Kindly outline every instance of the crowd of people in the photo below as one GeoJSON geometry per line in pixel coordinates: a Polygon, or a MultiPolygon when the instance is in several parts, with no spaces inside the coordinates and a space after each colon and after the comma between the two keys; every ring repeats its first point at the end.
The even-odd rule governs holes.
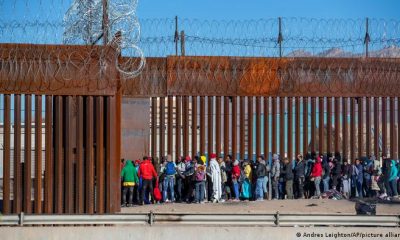
{"type": "Polygon", "coordinates": [[[268,190],[271,189],[271,196],[272,200],[281,199],[319,198],[328,191],[336,191],[346,198],[357,198],[386,196],[398,199],[400,170],[400,161],[383,157],[380,161],[373,156],[359,158],[350,163],[346,158],[342,159],[339,153],[321,155],[314,153],[307,153],[304,157],[299,155],[293,160],[273,154],[270,162],[262,156],[258,156],[255,161],[246,159],[238,161],[229,155],[224,157],[211,154],[208,159],[204,156],[186,157],[180,157],[173,161],[170,155],[162,158],[156,169],[155,165],[156,161],[150,157],[145,157],[141,160],[121,160],[122,206],[133,206],[133,204],[167,203],[176,202],[199,203],[211,202],[215,203],[229,201],[262,201],[268,198],[268,190]]]}

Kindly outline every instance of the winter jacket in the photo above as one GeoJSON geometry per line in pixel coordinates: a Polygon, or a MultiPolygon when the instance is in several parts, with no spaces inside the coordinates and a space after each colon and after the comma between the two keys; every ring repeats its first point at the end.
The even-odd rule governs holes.
{"type": "Polygon", "coordinates": [[[151,180],[154,178],[152,177],[157,177],[157,174],[153,165],[149,160],[144,160],[140,166],[139,173],[138,172],[139,177],[141,177],[145,180],[151,180]]]}
{"type": "Polygon", "coordinates": [[[293,172],[292,165],[289,161],[289,163],[283,165],[282,171],[283,177],[285,181],[292,180],[293,180],[294,177],[293,172]]]}
{"type": "Polygon", "coordinates": [[[335,176],[340,176],[342,171],[342,167],[341,163],[337,161],[334,165],[333,169],[332,170],[332,175],[335,176]]]}
{"type": "Polygon", "coordinates": [[[272,167],[271,173],[271,177],[274,178],[279,178],[280,174],[280,165],[279,158],[278,160],[274,160],[272,167]]]}
{"type": "Polygon", "coordinates": [[[391,160],[391,164],[390,171],[389,181],[392,181],[397,179],[398,175],[398,168],[395,160],[391,160]]]}
{"type": "Polygon", "coordinates": [[[363,166],[360,164],[356,164],[354,165],[353,166],[353,171],[352,175],[360,182],[364,181],[363,180],[363,166]]]}
{"type": "Polygon", "coordinates": [[[352,174],[352,165],[348,164],[347,165],[343,164],[342,167],[342,176],[345,178],[350,178],[352,174]]]}
{"type": "Polygon", "coordinates": [[[295,166],[294,170],[294,174],[297,180],[298,179],[301,177],[304,177],[305,175],[305,164],[303,160],[299,161],[298,161],[295,166]]]}
{"type": "Polygon", "coordinates": [[[329,163],[326,158],[325,160],[324,158],[323,164],[322,162],[323,172],[323,177],[324,179],[330,176],[330,168],[329,163]]]}
{"type": "Polygon", "coordinates": [[[266,166],[262,163],[261,162],[257,164],[256,167],[256,177],[258,178],[265,177],[267,173],[266,168],[266,166]]]}
{"type": "Polygon", "coordinates": [[[132,186],[136,185],[139,181],[139,180],[136,169],[133,164],[132,161],[128,160],[125,165],[121,172],[121,177],[123,181],[123,185],[126,186],[132,186]]]}
{"type": "Polygon", "coordinates": [[[226,169],[225,164],[225,162],[223,162],[219,163],[219,164],[221,172],[221,181],[222,183],[226,183],[227,181],[227,174],[225,170],[226,169]]]}
{"type": "Polygon", "coordinates": [[[234,165],[236,166],[233,166],[232,171],[232,179],[238,180],[240,176],[240,167],[238,165],[234,165]]]}
{"type": "Polygon", "coordinates": [[[321,177],[322,175],[322,166],[321,159],[318,157],[314,165],[310,176],[313,177],[321,177]]]}

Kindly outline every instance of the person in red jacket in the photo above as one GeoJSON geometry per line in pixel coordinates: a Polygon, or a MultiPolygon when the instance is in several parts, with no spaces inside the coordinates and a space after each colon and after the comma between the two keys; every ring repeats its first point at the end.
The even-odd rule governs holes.
{"type": "Polygon", "coordinates": [[[315,187],[315,192],[314,197],[319,198],[321,194],[320,189],[320,185],[322,174],[322,158],[319,156],[317,156],[316,161],[313,167],[310,177],[311,177],[311,181],[314,181],[315,187]]]}
{"type": "Polygon", "coordinates": [[[144,156],[143,161],[140,165],[139,171],[138,174],[139,178],[142,178],[142,185],[141,194],[140,205],[143,205],[144,197],[148,190],[150,193],[152,201],[154,202],[153,181],[153,177],[157,179],[157,172],[156,172],[154,167],[149,158],[145,157],[144,156]]]}
{"type": "Polygon", "coordinates": [[[240,161],[236,160],[233,162],[232,175],[232,179],[235,196],[235,200],[233,201],[239,201],[239,185],[240,171],[239,162],[240,161]]]}

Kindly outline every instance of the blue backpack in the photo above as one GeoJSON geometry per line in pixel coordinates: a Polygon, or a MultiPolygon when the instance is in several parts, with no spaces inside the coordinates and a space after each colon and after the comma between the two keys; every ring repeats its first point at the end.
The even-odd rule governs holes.
{"type": "Polygon", "coordinates": [[[176,173],[176,171],[175,166],[173,162],[168,162],[165,169],[165,174],[168,175],[175,175],[176,173]]]}

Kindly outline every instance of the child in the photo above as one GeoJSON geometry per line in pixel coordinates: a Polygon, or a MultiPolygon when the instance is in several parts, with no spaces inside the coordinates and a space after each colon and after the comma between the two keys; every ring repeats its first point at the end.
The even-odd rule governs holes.
{"type": "Polygon", "coordinates": [[[380,189],[378,184],[380,176],[379,175],[379,170],[374,170],[373,173],[371,180],[371,186],[372,196],[374,197],[378,197],[379,195],[380,189]]]}

